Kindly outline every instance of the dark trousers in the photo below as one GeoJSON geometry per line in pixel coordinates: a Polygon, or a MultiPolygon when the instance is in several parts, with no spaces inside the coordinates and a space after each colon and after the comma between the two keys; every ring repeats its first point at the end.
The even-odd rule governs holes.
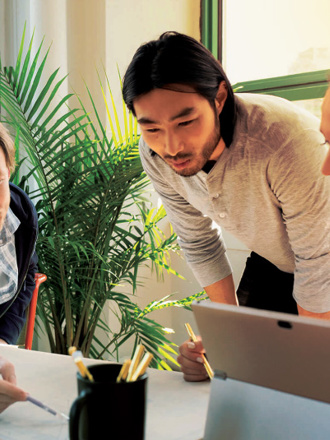
{"type": "Polygon", "coordinates": [[[296,303],[292,296],[294,280],[294,275],[280,270],[274,265],[267,260],[253,252],[248,258],[246,264],[237,292],[239,304],[243,306],[267,310],[294,314],[298,313],[296,303]]]}

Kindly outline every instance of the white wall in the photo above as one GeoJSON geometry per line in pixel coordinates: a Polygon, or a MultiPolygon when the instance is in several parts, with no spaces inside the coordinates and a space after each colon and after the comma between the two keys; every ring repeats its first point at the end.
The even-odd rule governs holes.
{"type": "MultiPolygon", "coordinates": [[[[134,3],[130,0],[114,0],[107,3],[106,23],[107,37],[107,59],[106,68],[111,84],[118,84],[117,63],[120,72],[123,75],[132,57],[139,46],[147,41],[158,38],[161,33],[170,30],[182,32],[190,35],[200,40],[200,0],[168,0],[164,1],[150,0],[140,0],[134,3]]],[[[155,276],[146,268],[139,271],[145,285],[137,290],[137,301],[140,307],[146,306],[152,300],[159,299],[178,290],[174,284],[177,280],[172,276],[165,275],[164,282],[158,282],[155,276]]],[[[166,327],[174,328],[176,332],[180,330],[183,318],[175,319],[178,313],[185,311],[175,309],[167,309],[152,313],[150,318],[162,323],[166,327]]],[[[182,261],[172,260],[178,272],[187,272],[186,264],[182,261]]],[[[179,291],[173,298],[181,298],[190,294],[186,285],[183,290],[179,291]]],[[[117,100],[121,99],[120,87],[114,87],[113,91],[117,100]]],[[[179,344],[182,339],[179,333],[174,335],[173,341],[179,344]]],[[[123,356],[130,352],[130,344],[128,344],[123,352],[123,356]]],[[[200,286],[192,288],[193,294],[200,290],[200,286]]],[[[157,195],[150,195],[157,205],[157,195]]],[[[162,227],[169,229],[164,221],[162,227]]]]}

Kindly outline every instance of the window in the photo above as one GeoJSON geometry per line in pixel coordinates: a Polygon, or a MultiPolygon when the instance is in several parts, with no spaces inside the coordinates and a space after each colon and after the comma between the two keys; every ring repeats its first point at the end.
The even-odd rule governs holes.
{"type": "MultiPolygon", "coordinates": [[[[263,93],[277,95],[296,102],[319,117],[321,109],[321,102],[328,85],[330,74],[330,28],[327,21],[330,16],[330,0],[316,0],[312,3],[308,2],[308,8],[304,8],[300,0],[249,0],[202,0],[202,42],[223,65],[230,81],[239,92],[263,93]]],[[[223,230],[223,236],[227,246],[227,253],[232,265],[235,284],[237,286],[249,252],[246,247],[230,234],[223,230]]]]}
{"type": "Polygon", "coordinates": [[[299,0],[278,0],[271,2],[260,0],[252,0],[248,3],[244,0],[202,0],[202,41],[223,64],[231,83],[242,92],[265,93],[274,94],[295,101],[319,116],[321,99],[325,92],[330,74],[330,27],[327,20],[330,15],[330,2],[326,0],[316,0],[311,8],[304,8],[299,0]]]}

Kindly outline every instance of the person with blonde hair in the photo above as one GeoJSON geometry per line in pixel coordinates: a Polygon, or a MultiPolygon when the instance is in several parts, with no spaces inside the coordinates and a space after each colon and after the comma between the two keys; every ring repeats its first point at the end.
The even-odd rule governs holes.
{"type": "Polygon", "coordinates": [[[14,143],[5,127],[0,123],[0,343],[15,344],[24,325],[25,321],[26,310],[31,300],[35,284],[34,278],[37,267],[37,256],[35,251],[38,229],[38,220],[36,211],[34,206],[25,192],[15,185],[9,182],[10,174],[15,168],[15,152],[14,143]]]}
{"type": "MultiPolygon", "coordinates": [[[[25,323],[26,315],[26,310],[31,300],[35,284],[34,278],[37,267],[37,256],[35,251],[38,229],[38,222],[36,210],[26,193],[15,185],[9,182],[10,174],[15,169],[15,148],[14,143],[5,127],[0,122],[0,344],[15,344],[25,323]]],[[[14,365],[0,356],[0,373],[2,377],[0,381],[0,413],[12,403],[19,400],[26,400],[26,393],[16,386],[16,379],[14,365]]]]}

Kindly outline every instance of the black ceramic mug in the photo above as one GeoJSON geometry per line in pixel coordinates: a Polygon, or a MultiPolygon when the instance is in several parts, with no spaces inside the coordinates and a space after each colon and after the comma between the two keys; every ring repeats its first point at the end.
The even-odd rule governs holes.
{"type": "Polygon", "coordinates": [[[145,436],[146,402],[147,394],[147,374],[143,375],[134,382],[121,382],[117,383],[116,380],[122,366],[121,364],[100,364],[87,367],[95,379],[93,383],[77,373],[78,391],[78,396],[71,406],[69,427],[70,435],[70,440],[97,440],[101,439],[132,440],[143,440],[145,436]]]}

